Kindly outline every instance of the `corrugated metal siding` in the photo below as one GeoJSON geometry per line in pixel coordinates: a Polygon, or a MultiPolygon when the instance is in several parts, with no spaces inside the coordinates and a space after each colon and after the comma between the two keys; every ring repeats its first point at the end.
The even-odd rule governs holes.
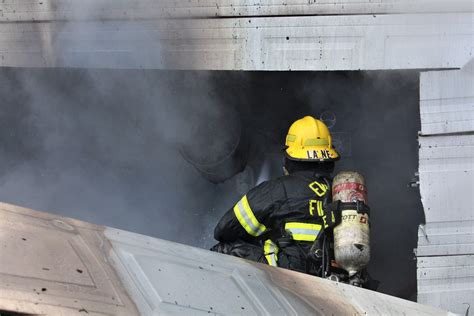
{"type": "Polygon", "coordinates": [[[81,14],[80,8],[88,7],[103,8],[89,13],[88,18],[100,19],[122,19],[126,18],[145,19],[160,17],[185,17],[189,18],[218,17],[313,15],[320,15],[337,14],[341,15],[358,14],[422,13],[464,12],[472,10],[472,2],[467,0],[406,0],[301,0],[262,0],[250,2],[246,0],[193,0],[189,1],[175,0],[80,0],[49,0],[37,1],[5,0],[0,3],[0,21],[36,21],[74,19],[87,17],[81,14]],[[79,10],[70,10],[73,6],[79,10]]]}
{"type": "Polygon", "coordinates": [[[472,12],[445,14],[421,14],[284,17],[177,20],[161,21],[157,19],[99,20],[67,22],[52,21],[48,22],[0,23],[0,66],[25,67],[93,67],[118,68],[248,70],[358,70],[385,69],[446,68],[462,67],[474,53],[472,12]]]}
{"type": "Polygon", "coordinates": [[[474,63],[472,63],[461,70],[457,70],[440,72],[426,72],[421,74],[420,97],[420,106],[422,129],[422,135],[431,135],[464,132],[474,132],[474,63]]]}
{"type": "Polygon", "coordinates": [[[422,135],[419,139],[420,147],[420,163],[419,167],[420,181],[420,190],[426,218],[426,224],[419,228],[417,253],[418,261],[418,302],[443,308],[459,313],[464,314],[469,306],[474,306],[474,157],[474,129],[473,102],[474,90],[473,61],[461,70],[422,73],[420,83],[422,135]]]}
{"type": "Polygon", "coordinates": [[[419,286],[418,301],[422,303],[445,308],[466,316],[466,312],[470,306],[471,314],[474,298],[474,255],[456,255],[454,256],[444,256],[422,257],[418,259],[418,282],[419,286]]]}
{"type": "Polygon", "coordinates": [[[427,223],[474,220],[474,212],[472,212],[472,205],[474,205],[474,185],[472,180],[474,176],[474,135],[465,135],[434,136],[420,137],[419,142],[420,146],[419,155],[420,163],[419,167],[421,195],[427,223]]]}
{"type": "MultiPolygon", "coordinates": [[[[473,231],[474,223],[472,219],[470,220],[444,221],[436,222],[429,222],[420,229],[417,253],[418,257],[429,256],[448,256],[459,255],[474,254],[474,233],[473,231]]],[[[449,212],[450,208],[446,208],[447,212],[449,212]]],[[[472,216],[472,214],[467,214],[468,216],[472,216]]]]}
{"type": "Polygon", "coordinates": [[[449,1],[443,0],[260,0],[251,2],[247,0],[197,0],[191,1],[171,0],[168,3],[167,15],[172,16],[225,17],[254,16],[326,15],[377,14],[407,13],[466,12],[472,10],[473,6],[471,1],[461,0],[453,0],[449,1]]]}

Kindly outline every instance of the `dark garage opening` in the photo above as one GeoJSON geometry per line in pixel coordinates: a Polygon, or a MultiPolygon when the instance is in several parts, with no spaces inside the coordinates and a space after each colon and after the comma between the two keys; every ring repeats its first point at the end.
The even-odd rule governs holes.
{"type": "Polygon", "coordinates": [[[418,167],[417,134],[420,128],[418,73],[401,71],[381,72],[201,72],[173,71],[56,69],[4,69],[0,69],[1,122],[0,145],[0,200],[7,202],[209,249],[213,243],[212,232],[216,221],[245,192],[259,182],[281,175],[282,150],[286,132],[291,122],[306,115],[312,115],[326,121],[344,158],[336,164],[338,170],[356,169],[365,176],[369,190],[369,203],[372,209],[372,260],[368,271],[381,282],[379,291],[407,299],[416,300],[416,263],[412,252],[416,245],[418,224],[424,220],[419,191],[408,186],[418,167]]]}

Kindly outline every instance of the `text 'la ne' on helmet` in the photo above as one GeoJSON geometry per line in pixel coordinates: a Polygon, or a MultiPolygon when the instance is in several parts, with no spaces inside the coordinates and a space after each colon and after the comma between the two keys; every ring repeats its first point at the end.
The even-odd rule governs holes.
{"type": "Polygon", "coordinates": [[[321,121],[311,116],[307,116],[294,122],[289,129],[286,139],[286,155],[289,159],[299,161],[310,161],[321,162],[338,160],[340,156],[333,146],[331,136],[328,127],[321,121]]]}

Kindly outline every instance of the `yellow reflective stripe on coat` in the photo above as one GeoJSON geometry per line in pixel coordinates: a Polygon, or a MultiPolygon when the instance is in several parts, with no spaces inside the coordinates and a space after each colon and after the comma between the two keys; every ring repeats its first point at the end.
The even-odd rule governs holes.
{"type": "Polygon", "coordinates": [[[293,240],[300,241],[315,241],[318,236],[322,226],[318,224],[312,224],[296,222],[289,222],[285,224],[285,230],[291,235],[293,240]]]}
{"type": "Polygon", "coordinates": [[[277,266],[279,248],[278,247],[272,240],[269,239],[265,241],[264,246],[264,254],[267,261],[270,266],[277,266]]]}
{"type": "Polygon", "coordinates": [[[259,223],[249,205],[246,195],[233,207],[234,213],[242,227],[252,236],[257,237],[263,234],[266,230],[265,225],[259,223]]]}

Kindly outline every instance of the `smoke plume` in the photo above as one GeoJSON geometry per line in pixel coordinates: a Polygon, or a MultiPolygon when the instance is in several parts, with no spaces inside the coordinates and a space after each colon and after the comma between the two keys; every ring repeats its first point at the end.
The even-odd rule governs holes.
{"type": "Polygon", "coordinates": [[[354,72],[310,73],[265,73],[165,71],[136,69],[162,67],[165,61],[160,50],[159,34],[145,32],[144,23],[155,23],[159,29],[160,21],[140,21],[128,15],[120,20],[99,19],[92,21],[85,19],[91,15],[100,16],[105,10],[91,1],[79,2],[70,21],[52,23],[59,30],[57,38],[50,39],[53,65],[73,64],[78,69],[0,69],[0,121],[0,200],[79,219],[205,248],[213,245],[212,232],[218,218],[255,184],[281,175],[282,145],[288,126],[295,120],[307,115],[313,115],[327,122],[343,157],[336,169],[356,169],[365,175],[369,189],[369,203],[372,209],[372,261],[369,269],[373,277],[381,281],[381,291],[406,298],[413,298],[416,288],[415,263],[412,259],[412,250],[416,245],[416,228],[423,218],[419,193],[406,187],[417,168],[417,133],[419,126],[417,73],[411,72],[366,73],[354,72]],[[102,45],[121,45],[123,36],[140,39],[146,46],[135,49],[124,47],[116,55],[100,49],[102,45]],[[210,182],[208,173],[217,170],[217,175],[225,174],[218,184],[210,182]],[[88,69],[98,65],[106,65],[115,70],[88,69]],[[190,160],[183,157],[183,148],[193,154],[190,160]],[[231,150],[238,145],[238,156],[231,150]]]}

